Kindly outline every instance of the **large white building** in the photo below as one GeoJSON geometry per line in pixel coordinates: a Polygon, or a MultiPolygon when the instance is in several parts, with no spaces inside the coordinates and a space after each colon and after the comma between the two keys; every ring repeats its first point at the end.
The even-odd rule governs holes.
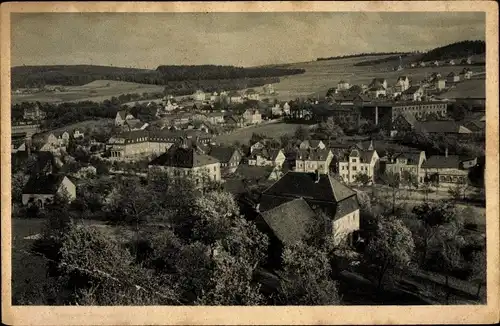
{"type": "Polygon", "coordinates": [[[366,174],[371,182],[375,182],[375,177],[378,166],[379,158],[378,153],[374,150],[363,150],[353,149],[347,157],[339,161],[339,165],[338,170],[339,174],[346,183],[357,183],[357,176],[361,174],[366,174]]]}

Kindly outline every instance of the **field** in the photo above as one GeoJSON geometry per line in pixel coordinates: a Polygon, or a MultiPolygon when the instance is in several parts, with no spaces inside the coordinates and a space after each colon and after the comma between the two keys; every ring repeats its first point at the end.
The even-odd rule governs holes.
{"type": "MultiPolygon", "coordinates": [[[[281,122],[277,123],[272,123],[253,127],[249,127],[237,130],[227,135],[221,135],[216,137],[216,141],[225,144],[231,144],[237,141],[246,144],[248,143],[253,133],[263,134],[269,137],[274,138],[278,138],[282,135],[287,134],[293,134],[298,127],[301,126],[300,124],[288,124],[281,122]]],[[[309,127],[308,125],[301,125],[304,126],[309,127]]]]}
{"type": "Polygon", "coordinates": [[[485,98],[486,91],[485,88],[486,83],[485,82],[485,75],[482,75],[475,78],[474,79],[474,75],[471,80],[467,80],[457,84],[456,88],[452,89],[449,91],[440,95],[439,97],[452,98],[465,98],[469,97],[474,98],[485,98]]]}
{"type": "Polygon", "coordinates": [[[99,80],[80,86],[65,86],[63,92],[43,92],[39,93],[22,95],[14,94],[12,96],[12,103],[14,104],[22,102],[32,102],[36,101],[45,102],[70,102],[85,101],[87,100],[99,102],[114,96],[118,96],[122,94],[133,93],[141,94],[146,93],[163,92],[164,87],[156,85],[143,84],[128,82],[105,80],[99,80]]]}
{"type": "MultiPolygon", "coordinates": [[[[288,68],[302,68],[306,70],[305,74],[280,77],[281,82],[273,85],[278,94],[276,98],[280,100],[288,100],[313,94],[321,96],[325,95],[327,90],[332,87],[336,87],[338,82],[343,79],[351,84],[369,84],[373,78],[383,78],[387,79],[389,85],[393,85],[399,76],[406,75],[411,79],[418,81],[435,72],[439,72],[443,77],[452,72],[459,73],[463,68],[463,66],[451,66],[411,68],[400,71],[394,71],[390,69],[398,63],[391,64],[381,64],[374,66],[353,66],[355,63],[373,59],[385,57],[386,56],[372,56],[370,57],[354,58],[289,64],[282,66],[288,68]]],[[[485,70],[484,66],[470,66],[469,68],[474,72],[482,72],[485,70]]],[[[484,80],[483,79],[483,84],[478,86],[484,88],[484,80]]]]}

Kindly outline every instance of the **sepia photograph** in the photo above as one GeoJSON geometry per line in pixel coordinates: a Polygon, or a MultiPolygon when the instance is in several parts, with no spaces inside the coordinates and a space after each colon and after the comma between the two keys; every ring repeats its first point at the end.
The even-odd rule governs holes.
{"type": "MultiPolygon", "coordinates": [[[[8,217],[2,207],[2,227],[9,235],[10,303],[19,307],[56,306],[80,307],[111,306],[343,306],[486,306],[499,300],[488,296],[487,235],[489,229],[498,241],[498,211],[487,209],[487,200],[498,191],[498,171],[486,172],[486,167],[498,168],[498,130],[486,130],[490,120],[498,128],[498,113],[487,113],[488,74],[497,74],[498,63],[488,67],[487,49],[499,43],[487,44],[486,11],[466,11],[354,11],[262,10],[146,12],[51,11],[9,12],[10,63],[2,62],[3,91],[9,102],[2,102],[2,143],[10,143],[10,159],[6,144],[2,145],[2,177],[2,206],[10,206],[8,217]],[[496,150],[487,152],[486,142],[496,142],[496,150]],[[490,224],[486,213],[496,215],[496,224],[490,224]],[[10,197],[4,197],[3,183],[7,184],[10,197]]],[[[498,259],[498,242],[488,249],[498,259]]],[[[498,260],[493,280],[498,291],[498,260]]],[[[495,98],[498,111],[498,83],[495,98]]]]}

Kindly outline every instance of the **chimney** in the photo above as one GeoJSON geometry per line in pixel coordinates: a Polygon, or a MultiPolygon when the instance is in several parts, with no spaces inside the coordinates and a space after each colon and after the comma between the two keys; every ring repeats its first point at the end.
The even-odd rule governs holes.
{"type": "Polygon", "coordinates": [[[445,153],[445,157],[448,157],[448,149],[446,146],[445,153]]]}
{"type": "Polygon", "coordinates": [[[316,168],[315,173],[316,178],[315,183],[319,183],[320,179],[320,175],[319,170],[317,170],[316,168]]]}

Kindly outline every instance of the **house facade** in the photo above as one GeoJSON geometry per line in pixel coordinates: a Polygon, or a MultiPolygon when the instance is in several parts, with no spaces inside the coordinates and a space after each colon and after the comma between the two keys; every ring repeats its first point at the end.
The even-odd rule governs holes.
{"type": "Polygon", "coordinates": [[[241,151],[235,148],[222,146],[212,146],[208,154],[213,157],[217,159],[220,163],[221,174],[230,173],[234,173],[240,164],[242,159],[242,155],[241,151]]]}
{"type": "Polygon", "coordinates": [[[410,88],[410,81],[408,77],[409,76],[399,76],[397,80],[395,85],[394,86],[394,92],[397,93],[401,93],[405,91],[410,88]]]}
{"type": "Polygon", "coordinates": [[[242,116],[246,124],[257,124],[262,122],[262,116],[259,110],[253,109],[247,109],[243,114],[242,116]]]}
{"type": "Polygon", "coordinates": [[[120,110],[122,111],[118,111],[116,116],[115,119],[115,125],[118,126],[123,126],[126,120],[132,119],[136,119],[135,118],[132,114],[129,113],[125,110],[120,110]]]}
{"type": "Polygon", "coordinates": [[[454,72],[450,72],[447,76],[446,82],[451,83],[456,83],[460,81],[460,75],[455,74],[454,72]]]}
{"type": "Polygon", "coordinates": [[[385,172],[391,173],[399,175],[401,180],[403,180],[405,175],[409,174],[415,176],[416,180],[419,184],[424,182],[425,173],[422,168],[422,164],[426,161],[426,156],[424,150],[419,152],[412,152],[398,153],[392,156],[386,164],[385,167],[385,172]]]}
{"type": "Polygon", "coordinates": [[[208,180],[213,181],[221,181],[221,175],[220,162],[214,157],[207,155],[192,147],[186,146],[175,146],[150,162],[148,166],[150,171],[159,170],[165,172],[174,177],[193,177],[197,185],[202,185],[204,181],[208,180]]]}
{"type": "Polygon", "coordinates": [[[333,152],[329,149],[324,148],[322,149],[315,149],[299,150],[296,157],[295,166],[295,171],[300,172],[313,172],[313,173],[317,171],[322,174],[328,174],[330,169],[330,165],[332,161],[333,157],[333,152]]]}
{"type": "Polygon", "coordinates": [[[346,81],[345,80],[341,80],[337,85],[337,89],[340,90],[348,90],[350,88],[350,84],[346,81]]]}
{"type": "Polygon", "coordinates": [[[401,96],[402,100],[407,101],[421,101],[424,94],[424,89],[420,86],[412,86],[402,92],[401,96]]]}
{"type": "Polygon", "coordinates": [[[25,108],[23,114],[23,119],[28,121],[41,120],[45,119],[46,115],[46,113],[40,109],[38,105],[33,106],[35,107],[25,108]]]}
{"type": "Polygon", "coordinates": [[[375,177],[378,171],[379,156],[376,150],[363,150],[353,149],[349,154],[349,155],[341,159],[338,163],[338,172],[341,178],[348,184],[357,182],[357,176],[361,174],[366,174],[372,184],[375,180],[375,177]]]}
{"type": "Polygon", "coordinates": [[[425,180],[433,182],[439,188],[448,189],[460,184],[465,185],[468,181],[469,167],[474,166],[468,162],[471,160],[461,160],[459,156],[455,155],[448,155],[447,153],[443,156],[432,156],[427,159],[422,166],[425,176],[425,180]]]}
{"type": "Polygon", "coordinates": [[[257,149],[253,151],[250,155],[248,159],[248,165],[253,166],[271,166],[282,167],[286,159],[286,157],[282,149],[270,149],[264,148],[262,149],[257,149]]]}

